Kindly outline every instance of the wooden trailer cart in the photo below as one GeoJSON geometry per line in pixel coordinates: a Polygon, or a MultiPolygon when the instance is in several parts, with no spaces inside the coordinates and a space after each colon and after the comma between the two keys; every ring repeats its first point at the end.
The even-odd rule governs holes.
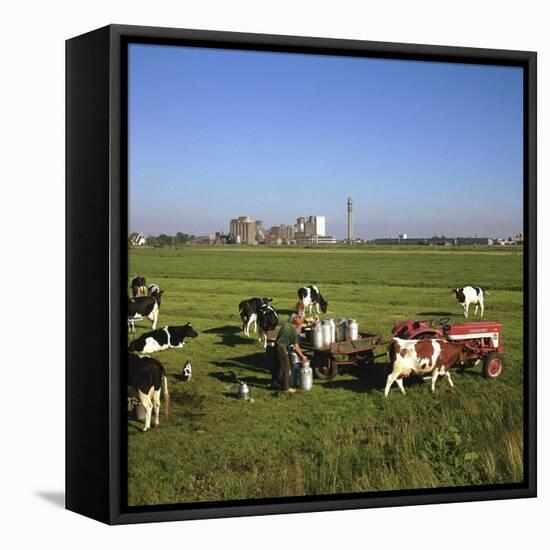
{"type": "MultiPolygon", "coordinates": [[[[311,357],[311,366],[316,377],[323,380],[333,379],[338,374],[339,369],[358,368],[362,370],[373,365],[375,358],[386,355],[386,346],[379,335],[361,332],[359,338],[354,340],[346,340],[332,343],[328,346],[324,346],[316,350],[303,333],[300,345],[301,349],[311,357]]],[[[276,338],[278,330],[268,333],[268,339],[272,341],[276,338]]]]}

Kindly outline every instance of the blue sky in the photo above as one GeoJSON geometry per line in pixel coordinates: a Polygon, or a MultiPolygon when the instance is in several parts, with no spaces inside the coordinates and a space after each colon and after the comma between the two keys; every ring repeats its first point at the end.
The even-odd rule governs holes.
{"type": "Polygon", "coordinates": [[[346,231],[346,197],[354,197],[354,235],[373,238],[407,233],[411,236],[456,235],[512,236],[522,230],[522,101],[522,72],[521,68],[223,50],[134,44],[129,46],[129,230],[151,234],[184,232],[202,235],[228,229],[229,218],[245,215],[264,221],[264,226],[293,223],[299,215],[326,215],[328,233],[343,237],[346,231]]]}

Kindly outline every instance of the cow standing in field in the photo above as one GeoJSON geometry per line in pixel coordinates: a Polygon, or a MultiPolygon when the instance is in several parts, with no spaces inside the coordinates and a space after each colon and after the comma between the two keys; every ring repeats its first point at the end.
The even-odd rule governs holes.
{"type": "Polygon", "coordinates": [[[481,310],[481,317],[483,317],[484,311],[484,292],[479,286],[464,286],[466,287],[452,289],[458,301],[463,307],[464,313],[464,317],[468,318],[468,312],[470,304],[475,304],[474,315],[477,315],[478,305],[481,310]]]}
{"type": "Polygon", "coordinates": [[[129,332],[135,332],[135,321],[144,320],[142,319],[149,318],[152,322],[152,329],[155,330],[157,325],[159,313],[159,303],[155,297],[149,296],[139,296],[134,298],[128,298],[128,322],[129,332]]]}
{"type": "Polygon", "coordinates": [[[444,339],[403,340],[398,338],[393,338],[389,350],[389,357],[392,367],[392,371],[387,378],[385,389],[385,394],[387,398],[391,385],[396,382],[400,390],[404,395],[403,378],[408,378],[412,374],[424,375],[431,374],[431,385],[432,393],[435,389],[435,384],[438,376],[446,376],[450,386],[454,387],[449,370],[453,365],[467,361],[474,354],[461,342],[450,342],[444,339]]]}
{"type": "Polygon", "coordinates": [[[130,394],[137,394],[137,397],[146,412],[145,424],[143,430],[144,431],[150,430],[152,413],[154,414],[153,426],[158,426],[161,401],[161,391],[164,391],[166,402],[166,407],[168,411],[169,396],[166,373],[164,367],[160,361],[146,356],[142,357],[129,353],[128,356],[127,382],[130,394]]]}
{"type": "Polygon", "coordinates": [[[132,279],[130,286],[131,286],[132,295],[135,299],[136,296],[143,296],[147,295],[146,281],[145,277],[137,276],[132,279]]]}
{"type": "Polygon", "coordinates": [[[299,288],[297,292],[299,300],[304,304],[304,310],[309,307],[309,314],[315,304],[316,310],[318,315],[320,313],[319,308],[320,307],[322,312],[326,313],[328,306],[328,302],[325,301],[320,292],[317,286],[311,285],[313,286],[303,287],[299,288]]]}
{"type": "Polygon", "coordinates": [[[250,328],[253,323],[254,325],[254,332],[257,332],[257,323],[258,313],[262,305],[268,305],[273,299],[264,297],[262,298],[253,298],[239,302],[239,312],[243,325],[243,331],[246,336],[250,336],[250,328]]]}
{"type": "Polygon", "coordinates": [[[163,328],[142,334],[142,335],[130,344],[129,350],[139,353],[153,353],[172,348],[181,348],[185,345],[184,341],[185,337],[195,338],[199,335],[193,328],[190,322],[182,326],[167,326],[163,328]]]}
{"type": "Polygon", "coordinates": [[[257,315],[259,331],[258,341],[263,341],[263,347],[266,348],[267,346],[267,333],[270,331],[275,329],[278,324],[279,320],[278,315],[272,306],[268,304],[263,304],[260,308],[257,315]]]}

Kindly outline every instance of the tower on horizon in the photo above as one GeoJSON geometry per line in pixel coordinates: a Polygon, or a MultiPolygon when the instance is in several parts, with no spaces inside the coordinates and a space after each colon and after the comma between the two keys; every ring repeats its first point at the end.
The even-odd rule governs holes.
{"type": "Polygon", "coordinates": [[[348,197],[347,201],[348,221],[348,243],[352,245],[353,239],[353,225],[352,218],[353,202],[351,197],[348,197]]]}

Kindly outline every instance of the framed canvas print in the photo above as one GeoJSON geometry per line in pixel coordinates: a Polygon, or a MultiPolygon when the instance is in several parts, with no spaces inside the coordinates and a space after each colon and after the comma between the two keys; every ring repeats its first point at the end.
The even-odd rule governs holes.
{"type": "Polygon", "coordinates": [[[536,495],[536,53],[528,52],[110,25],[67,41],[67,508],[110,524],[528,497],[536,495]]]}

